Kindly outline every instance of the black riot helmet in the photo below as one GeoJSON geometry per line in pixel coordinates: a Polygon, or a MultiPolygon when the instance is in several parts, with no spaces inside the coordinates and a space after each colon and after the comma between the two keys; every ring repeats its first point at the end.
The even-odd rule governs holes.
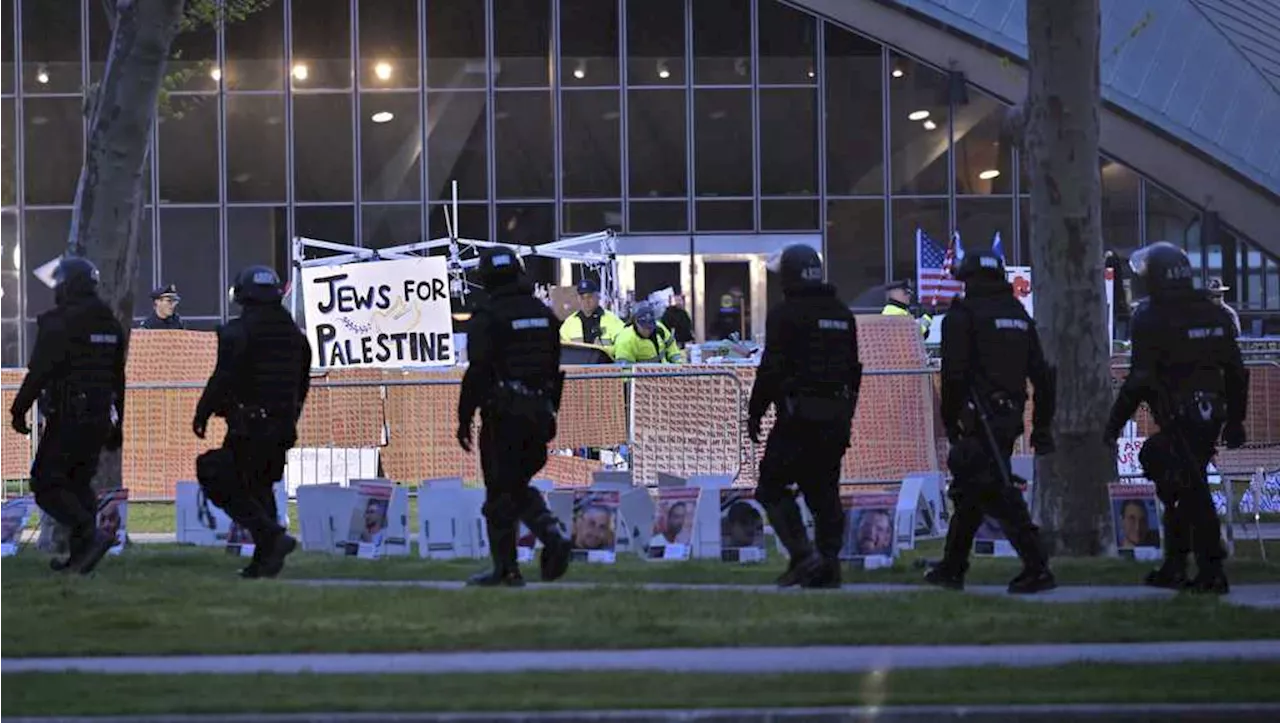
{"type": "Polygon", "coordinates": [[[280,278],[272,268],[260,265],[245,267],[237,276],[231,291],[232,302],[244,306],[258,304],[263,305],[275,303],[279,303],[283,297],[283,288],[280,278]]]}
{"type": "Polygon", "coordinates": [[[512,249],[505,246],[484,247],[480,252],[477,275],[482,285],[487,289],[492,289],[518,281],[524,271],[523,262],[518,254],[512,249]]]}
{"type": "Polygon", "coordinates": [[[823,283],[823,269],[821,256],[816,250],[806,244],[794,244],[786,247],[769,261],[768,269],[781,277],[784,290],[789,289],[817,286],[823,283]]]}
{"type": "Polygon", "coordinates": [[[100,276],[98,269],[94,264],[84,257],[70,256],[65,256],[58,263],[53,272],[53,278],[55,282],[55,300],[60,303],[73,298],[93,296],[97,292],[100,276]]]}
{"type": "Polygon", "coordinates": [[[965,254],[954,275],[956,280],[963,282],[979,279],[1006,281],[1006,270],[1003,260],[997,255],[990,251],[973,251],[965,254]]]}
{"type": "Polygon", "coordinates": [[[1193,288],[1193,272],[1190,259],[1182,248],[1169,242],[1161,241],[1137,250],[1130,258],[1129,263],[1141,292],[1148,294],[1158,294],[1165,291],[1186,290],[1193,288]]]}

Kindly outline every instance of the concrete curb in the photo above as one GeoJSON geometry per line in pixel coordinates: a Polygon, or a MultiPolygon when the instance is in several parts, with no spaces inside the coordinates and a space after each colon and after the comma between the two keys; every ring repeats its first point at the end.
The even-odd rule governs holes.
{"type": "Polygon", "coordinates": [[[1052,666],[1082,662],[1131,663],[1241,660],[1250,661],[1280,661],[1280,640],[1151,643],[959,646],[835,646],[827,647],[524,651],[481,652],[260,655],[7,658],[0,661],[4,673],[79,671],[88,673],[165,675],[186,674],[414,674],[503,673],[565,671],[647,671],[677,673],[759,674],[813,672],[865,672],[881,670],[926,669],[982,666],[1052,666]]]}
{"type": "Polygon", "coordinates": [[[660,710],[484,713],[389,713],[385,714],[343,713],[232,715],[183,715],[111,717],[66,717],[10,718],[13,723],[222,723],[582,723],[586,721],[605,721],[609,723],[666,723],[675,721],[705,723],[777,723],[793,721],[808,723],[931,723],[937,721],[1088,721],[1092,723],[1135,723],[1154,720],[1212,723],[1228,720],[1238,723],[1262,723],[1280,719],[1280,704],[1216,704],[1200,705],[1156,704],[1149,705],[983,706],[921,706],[838,708],[660,710]]]}

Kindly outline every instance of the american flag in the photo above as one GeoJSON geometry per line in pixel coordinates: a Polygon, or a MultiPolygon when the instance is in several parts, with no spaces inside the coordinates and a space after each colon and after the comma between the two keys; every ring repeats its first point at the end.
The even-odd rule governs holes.
{"type": "Polygon", "coordinates": [[[949,306],[951,300],[955,295],[963,292],[964,285],[951,277],[956,260],[959,243],[958,233],[953,235],[951,243],[945,248],[926,234],[921,227],[917,227],[916,233],[917,255],[917,280],[918,298],[932,305],[943,307],[949,306]]]}

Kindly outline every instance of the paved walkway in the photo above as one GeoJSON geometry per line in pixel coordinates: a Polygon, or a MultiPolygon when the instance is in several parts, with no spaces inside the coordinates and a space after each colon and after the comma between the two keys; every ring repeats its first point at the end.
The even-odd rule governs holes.
{"type": "Polygon", "coordinates": [[[1021,667],[1058,665],[1081,662],[1132,663],[1242,660],[1249,661],[1280,661],[1280,640],[1152,643],[991,645],[987,646],[849,646],[778,648],[726,648],[404,653],[278,654],[256,655],[91,657],[87,658],[4,658],[0,664],[5,673],[77,671],[110,674],[242,674],[265,673],[378,674],[512,673],[534,671],[638,671],[739,674],[801,672],[850,672],[999,665],[1021,667]]]}
{"type": "MultiPolygon", "coordinates": [[[[538,590],[563,589],[596,589],[604,587],[621,587],[654,591],[674,590],[743,592],[769,594],[875,594],[929,591],[934,589],[920,584],[847,584],[839,591],[814,591],[779,588],[769,585],[695,584],[669,583],[615,583],[560,582],[552,584],[530,582],[525,589],[538,590]]],[[[1013,596],[1008,594],[1005,586],[987,585],[972,585],[965,588],[967,593],[1006,597],[1045,603],[1076,603],[1121,600],[1165,599],[1175,597],[1178,592],[1141,586],[1062,586],[1049,592],[1026,596],[1013,596]]],[[[387,581],[356,579],[314,579],[310,580],[286,580],[292,584],[328,587],[411,587],[436,590],[460,590],[466,587],[462,581],[393,580],[387,581]]],[[[1231,593],[1223,598],[1226,602],[1244,606],[1280,609],[1280,583],[1235,585],[1231,593]]]]}
{"type": "Polygon", "coordinates": [[[486,713],[346,713],[133,716],[125,717],[11,718],[12,723],[454,723],[583,723],[587,721],[606,721],[610,723],[665,723],[671,721],[707,723],[857,723],[1022,722],[1148,723],[1153,720],[1204,723],[1271,723],[1280,718],[1280,704],[1196,704],[1110,705],[1070,705],[900,706],[849,708],[736,709],[593,711],[486,713]]]}

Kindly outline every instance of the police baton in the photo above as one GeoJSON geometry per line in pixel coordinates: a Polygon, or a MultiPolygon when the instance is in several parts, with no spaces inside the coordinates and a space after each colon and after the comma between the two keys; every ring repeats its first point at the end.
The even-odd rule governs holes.
{"type": "Polygon", "coordinates": [[[970,389],[970,402],[973,406],[982,428],[984,438],[994,461],[999,470],[1003,483],[1008,486],[1014,486],[1010,472],[1007,468],[1003,459],[1000,448],[991,425],[990,417],[985,405],[974,391],[970,389]]]}

